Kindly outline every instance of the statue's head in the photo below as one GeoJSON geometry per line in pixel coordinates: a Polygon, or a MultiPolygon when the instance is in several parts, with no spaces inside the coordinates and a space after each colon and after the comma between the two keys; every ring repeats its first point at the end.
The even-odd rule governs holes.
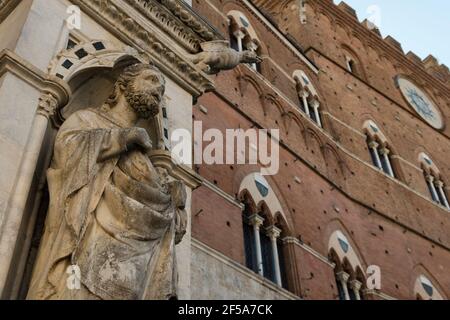
{"type": "Polygon", "coordinates": [[[107,101],[107,103],[110,107],[114,107],[118,102],[121,95],[123,95],[128,103],[137,113],[140,118],[147,119],[153,117],[159,113],[159,109],[165,90],[165,80],[158,68],[149,64],[139,63],[126,67],[115,84],[114,91],[107,101]]]}
{"type": "Polygon", "coordinates": [[[259,63],[262,61],[261,59],[256,52],[248,50],[241,52],[242,57],[241,59],[241,63],[259,63]]]}

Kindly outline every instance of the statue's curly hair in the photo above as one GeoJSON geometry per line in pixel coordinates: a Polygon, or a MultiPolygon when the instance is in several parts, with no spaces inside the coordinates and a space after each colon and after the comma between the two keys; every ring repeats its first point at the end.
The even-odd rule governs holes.
{"type": "Polygon", "coordinates": [[[160,70],[155,66],[151,64],[140,63],[136,63],[125,68],[119,77],[114,86],[113,92],[106,101],[107,105],[112,108],[116,105],[121,94],[123,94],[133,80],[135,78],[142,72],[145,70],[152,70],[158,72],[161,83],[165,86],[166,82],[160,70]]]}

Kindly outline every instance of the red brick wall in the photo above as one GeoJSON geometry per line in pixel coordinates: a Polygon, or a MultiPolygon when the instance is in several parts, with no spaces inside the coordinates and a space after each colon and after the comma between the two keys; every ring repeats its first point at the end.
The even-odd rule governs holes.
{"type": "MultiPolygon", "coordinates": [[[[441,133],[431,128],[413,114],[394,86],[393,77],[399,73],[408,73],[407,64],[382,57],[374,50],[334,25],[322,14],[310,12],[308,25],[289,22],[299,18],[290,10],[278,16],[280,28],[289,32],[305,48],[313,47],[307,53],[321,71],[316,75],[299,59],[258,19],[239,1],[210,0],[221,11],[240,10],[247,16],[263,42],[271,59],[265,59],[261,77],[245,66],[240,66],[236,70],[222,73],[216,77],[217,92],[204,95],[197,103],[209,109],[207,115],[194,108],[194,120],[202,120],[204,128],[217,128],[222,131],[234,128],[279,128],[281,132],[280,173],[268,179],[283,206],[293,235],[324,256],[328,255],[328,239],[333,231],[340,229],[349,237],[364,266],[375,264],[382,268],[382,291],[391,296],[404,299],[413,299],[414,281],[424,269],[434,279],[445,295],[450,296],[450,232],[449,213],[418,195],[429,196],[421,172],[412,166],[418,166],[418,153],[426,151],[442,170],[444,181],[450,185],[450,168],[447,161],[450,150],[449,129],[441,133]],[[354,131],[362,132],[362,124],[369,119],[374,120],[388,138],[394,153],[407,161],[395,160],[395,167],[401,173],[402,183],[395,182],[373,169],[364,137],[354,131]],[[305,70],[318,90],[323,109],[334,117],[323,115],[324,129],[318,128],[295,108],[298,103],[294,83],[285,76],[297,69],[305,70]],[[357,53],[365,69],[367,83],[344,71],[341,44],[347,44],[357,53]],[[302,179],[299,185],[293,177],[302,179]]],[[[244,263],[241,215],[238,208],[207,188],[203,187],[193,193],[193,236],[239,262],[244,263]],[[202,208],[202,214],[195,215],[202,208]]],[[[309,253],[298,247],[294,258],[303,295],[308,299],[333,299],[337,294],[331,268],[309,253]]],[[[200,165],[197,169],[202,176],[230,195],[236,197],[241,179],[258,168],[250,166],[200,165]]],[[[227,31],[226,20],[205,2],[194,1],[194,8],[226,35],[227,31]]],[[[439,92],[434,98],[449,121],[448,92],[439,92]]]]}

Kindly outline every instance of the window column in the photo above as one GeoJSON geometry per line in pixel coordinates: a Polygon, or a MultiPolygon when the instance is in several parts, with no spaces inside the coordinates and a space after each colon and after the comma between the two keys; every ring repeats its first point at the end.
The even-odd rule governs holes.
{"type": "Polygon", "coordinates": [[[375,165],[380,169],[382,169],[382,165],[380,157],[378,150],[379,145],[376,141],[372,140],[373,141],[370,141],[368,145],[371,150],[372,155],[374,162],[375,165]]]}
{"type": "Polygon", "coordinates": [[[350,297],[348,289],[347,283],[349,279],[350,275],[345,272],[341,271],[343,272],[338,272],[336,275],[337,279],[340,283],[344,292],[345,301],[346,300],[350,300],[350,297]]]}
{"type": "Polygon", "coordinates": [[[432,196],[432,200],[435,202],[440,203],[439,196],[435,186],[434,181],[435,180],[434,176],[430,175],[429,174],[426,178],[430,191],[430,192],[432,196]]]}
{"type": "Polygon", "coordinates": [[[262,276],[264,275],[263,270],[263,263],[261,247],[260,232],[260,228],[264,222],[264,218],[263,218],[257,214],[253,214],[249,219],[249,222],[253,227],[255,243],[256,255],[256,268],[258,273],[262,276]]]}
{"type": "Polygon", "coordinates": [[[436,179],[435,186],[436,187],[441,199],[441,204],[447,208],[449,210],[450,210],[450,206],[446,195],[444,189],[444,183],[441,181],[436,179]]]}
{"type": "Polygon", "coordinates": [[[310,112],[309,108],[308,99],[307,99],[309,95],[308,91],[304,90],[301,93],[301,97],[303,102],[304,110],[308,117],[310,117],[310,112]]]}
{"type": "Polygon", "coordinates": [[[240,30],[238,30],[233,33],[237,41],[238,45],[238,51],[241,52],[243,51],[243,40],[245,36],[245,33],[240,30]]]}
{"type": "Polygon", "coordinates": [[[275,274],[275,281],[281,288],[282,286],[282,281],[280,267],[279,255],[278,250],[277,241],[281,234],[281,230],[275,226],[271,226],[266,229],[267,235],[270,237],[272,246],[272,250],[273,262],[275,274]]]}
{"type": "Polygon", "coordinates": [[[380,152],[383,158],[384,162],[385,163],[387,172],[385,172],[391,176],[391,177],[395,177],[394,174],[391,163],[389,155],[390,154],[390,150],[386,147],[385,147],[381,149],[380,152]]]}
{"type": "Polygon", "coordinates": [[[362,283],[357,280],[351,280],[349,284],[351,289],[353,292],[356,299],[357,300],[362,300],[361,297],[360,292],[362,285],[362,283]]]}
{"type": "Polygon", "coordinates": [[[321,127],[322,127],[322,124],[319,111],[320,104],[318,100],[314,99],[311,104],[311,105],[313,108],[316,121],[317,124],[321,127]]]}

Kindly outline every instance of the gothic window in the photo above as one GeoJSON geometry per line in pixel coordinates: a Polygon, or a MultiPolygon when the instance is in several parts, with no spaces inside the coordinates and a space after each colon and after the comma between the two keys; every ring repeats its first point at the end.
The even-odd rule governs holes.
{"type": "MultiPolygon", "coordinates": [[[[233,10],[228,13],[229,20],[230,46],[237,51],[240,52],[247,51],[245,50],[256,52],[259,56],[260,52],[260,48],[259,41],[254,30],[246,16],[241,13],[241,12],[233,10]]],[[[261,63],[256,63],[252,64],[248,64],[251,68],[260,73],[261,71],[261,63]]]]}
{"type": "Polygon", "coordinates": [[[430,279],[430,278],[422,274],[416,280],[414,287],[414,294],[417,300],[444,300],[445,298],[438,289],[435,285],[430,279]]]}
{"type": "Polygon", "coordinates": [[[345,46],[343,46],[343,47],[345,62],[346,69],[351,73],[358,77],[365,79],[365,74],[361,63],[356,54],[349,47],[345,46]]]}
{"type": "Polygon", "coordinates": [[[373,164],[376,167],[388,175],[394,178],[396,177],[392,164],[392,153],[389,147],[387,140],[381,132],[377,125],[373,121],[369,121],[364,124],[364,129],[366,132],[367,140],[367,144],[373,164]]]}
{"type": "Polygon", "coordinates": [[[308,116],[314,123],[320,127],[322,127],[322,121],[320,107],[321,107],[316,90],[307,76],[303,71],[299,70],[294,72],[293,77],[296,83],[296,87],[299,99],[300,104],[299,109],[308,116]]]}
{"type": "Polygon", "coordinates": [[[346,236],[340,231],[335,231],[330,238],[329,245],[329,259],[336,265],[334,270],[335,276],[336,289],[337,294],[336,298],[339,300],[363,300],[364,298],[363,292],[364,286],[364,276],[361,270],[361,265],[357,256],[346,236]]]}
{"type": "Polygon", "coordinates": [[[280,227],[281,222],[281,214],[278,215],[279,219],[274,219],[271,211],[281,207],[274,198],[275,194],[264,177],[259,174],[254,174],[245,178],[243,182],[246,190],[244,196],[243,226],[246,266],[255,272],[281,287],[288,288],[288,283],[285,270],[287,261],[284,254],[283,231],[284,227],[280,227]],[[254,203],[261,203],[260,209],[255,208],[254,203]],[[265,201],[271,199],[270,205],[265,201]]]}
{"type": "Polygon", "coordinates": [[[449,199],[446,190],[446,186],[442,178],[439,170],[429,156],[421,152],[419,158],[422,168],[424,172],[424,176],[430,195],[431,200],[439,205],[443,206],[448,210],[450,210],[449,199]]]}
{"type": "Polygon", "coordinates": [[[250,221],[251,214],[251,210],[249,204],[245,204],[245,208],[243,214],[243,222],[244,240],[245,252],[246,266],[255,272],[258,272],[257,268],[256,259],[257,261],[256,252],[256,245],[254,235],[254,231],[250,221]]]}

